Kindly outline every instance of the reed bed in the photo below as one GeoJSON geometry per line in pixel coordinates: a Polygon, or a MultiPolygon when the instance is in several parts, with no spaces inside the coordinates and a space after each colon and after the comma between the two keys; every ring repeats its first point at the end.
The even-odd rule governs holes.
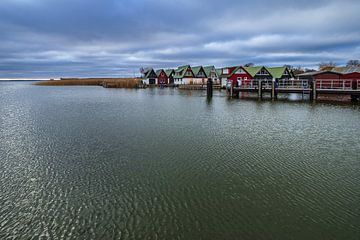
{"type": "Polygon", "coordinates": [[[113,88],[136,88],[140,87],[141,83],[141,79],[137,78],[63,78],[59,80],[52,80],[39,82],[35,83],[35,85],[42,86],[101,86],[113,88]]]}

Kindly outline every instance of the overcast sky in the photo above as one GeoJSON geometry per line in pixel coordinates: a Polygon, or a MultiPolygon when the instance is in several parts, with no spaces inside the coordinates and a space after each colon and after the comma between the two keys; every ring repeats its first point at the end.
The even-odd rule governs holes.
{"type": "Polygon", "coordinates": [[[360,0],[274,0],[266,1],[254,0],[250,1],[230,0],[97,0],[0,0],[0,78],[45,78],[99,76],[131,76],[138,71],[140,67],[174,67],[182,64],[223,66],[244,64],[250,62],[260,65],[274,66],[288,64],[296,66],[315,66],[322,61],[332,61],[342,65],[349,59],[360,59],[360,0]]]}

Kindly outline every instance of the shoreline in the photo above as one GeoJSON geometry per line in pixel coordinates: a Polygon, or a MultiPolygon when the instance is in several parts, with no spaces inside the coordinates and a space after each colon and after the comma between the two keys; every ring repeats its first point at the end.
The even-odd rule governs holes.
{"type": "Polygon", "coordinates": [[[137,78],[61,78],[60,80],[56,80],[40,81],[35,83],[34,85],[41,86],[101,86],[105,87],[124,88],[139,88],[141,84],[141,79],[137,78]]]}

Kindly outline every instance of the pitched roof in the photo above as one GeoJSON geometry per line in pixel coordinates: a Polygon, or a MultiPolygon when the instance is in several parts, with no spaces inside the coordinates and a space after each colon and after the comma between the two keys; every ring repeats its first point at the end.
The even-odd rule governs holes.
{"type": "Polygon", "coordinates": [[[262,66],[258,66],[254,67],[244,67],[245,70],[253,77],[264,67],[262,66]]]}
{"type": "Polygon", "coordinates": [[[345,67],[336,67],[332,69],[332,71],[344,74],[356,73],[354,72],[360,73],[360,66],[349,66],[345,67]]]}
{"type": "Polygon", "coordinates": [[[160,73],[164,70],[163,69],[158,69],[156,72],[156,74],[159,78],[160,73]]]}
{"type": "Polygon", "coordinates": [[[165,72],[168,77],[175,72],[174,69],[166,69],[165,72]]]}
{"type": "Polygon", "coordinates": [[[194,66],[196,67],[191,67],[192,70],[195,76],[199,73],[202,67],[203,66],[194,66]]]}
{"type": "Polygon", "coordinates": [[[304,76],[314,76],[325,73],[328,74],[334,74],[341,75],[343,74],[338,72],[326,70],[324,71],[318,71],[308,72],[296,75],[299,77],[304,76]]]}
{"type": "Polygon", "coordinates": [[[271,75],[275,78],[281,78],[284,74],[286,70],[287,70],[289,69],[285,66],[281,67],[276,67],[266,68],[271,75]]]}
{"type": "Polygon", "coordinates": [[[151,73],[155,73],[156,74],[152,68],[149,68],[151,69],[147,69],[149,70],[145,72],[144,75],[145,78],[149,78],[151,74],[151,73]]]}
{"type": "Polygon", "coordinates": [[[218,77],[222,76],[222,69],[216,69],[216,74],[217,72],[218,77]]]}
{"type": "MultiPolygon", "coordinates": [[[[211,72],[215,70],[215,67],[213,66],[207,66],[203,67],[203,68],[206,75],[207,76],[209,77],[211,74],[211,72]]],[[[217,74],[217,71],[216,72],[217,74]]]]}
{"type": "Polygon", "coordinates": [[[174,75],[175,78],[183,78],[185,76],[186,70],[191,66],[189,65],[185,65],[183,66],[177,67],[179,68],[175,70],[175,74],[174,75]]]}

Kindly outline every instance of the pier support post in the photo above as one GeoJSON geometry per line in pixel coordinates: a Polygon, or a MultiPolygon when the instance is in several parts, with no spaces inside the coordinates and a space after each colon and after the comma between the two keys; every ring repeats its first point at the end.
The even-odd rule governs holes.
{"type": "Polygon", "coordinates": [[[208,79],[207,84],[207,98],[212,98],[213,96],[213,83],[211,79],[208,79]]]}
{"type": "Polygon", "coordinates": [[[276,99],[275,92],[275,82],[276,81],[272,80],[272,85],[271,96],[272,100],[276,99]]]}
{"type": "Polygon", "coordinates": [[[261,100],[262,100],[262,82],[260,79],[258,82],[258,99],[261,100]]]}
{"type": "Polygon", "coordinates": [[[310,84],[310,99],[311,101],[315,101],[317,98],[316,82],[316,80],[312,80],[310,84]]]}

